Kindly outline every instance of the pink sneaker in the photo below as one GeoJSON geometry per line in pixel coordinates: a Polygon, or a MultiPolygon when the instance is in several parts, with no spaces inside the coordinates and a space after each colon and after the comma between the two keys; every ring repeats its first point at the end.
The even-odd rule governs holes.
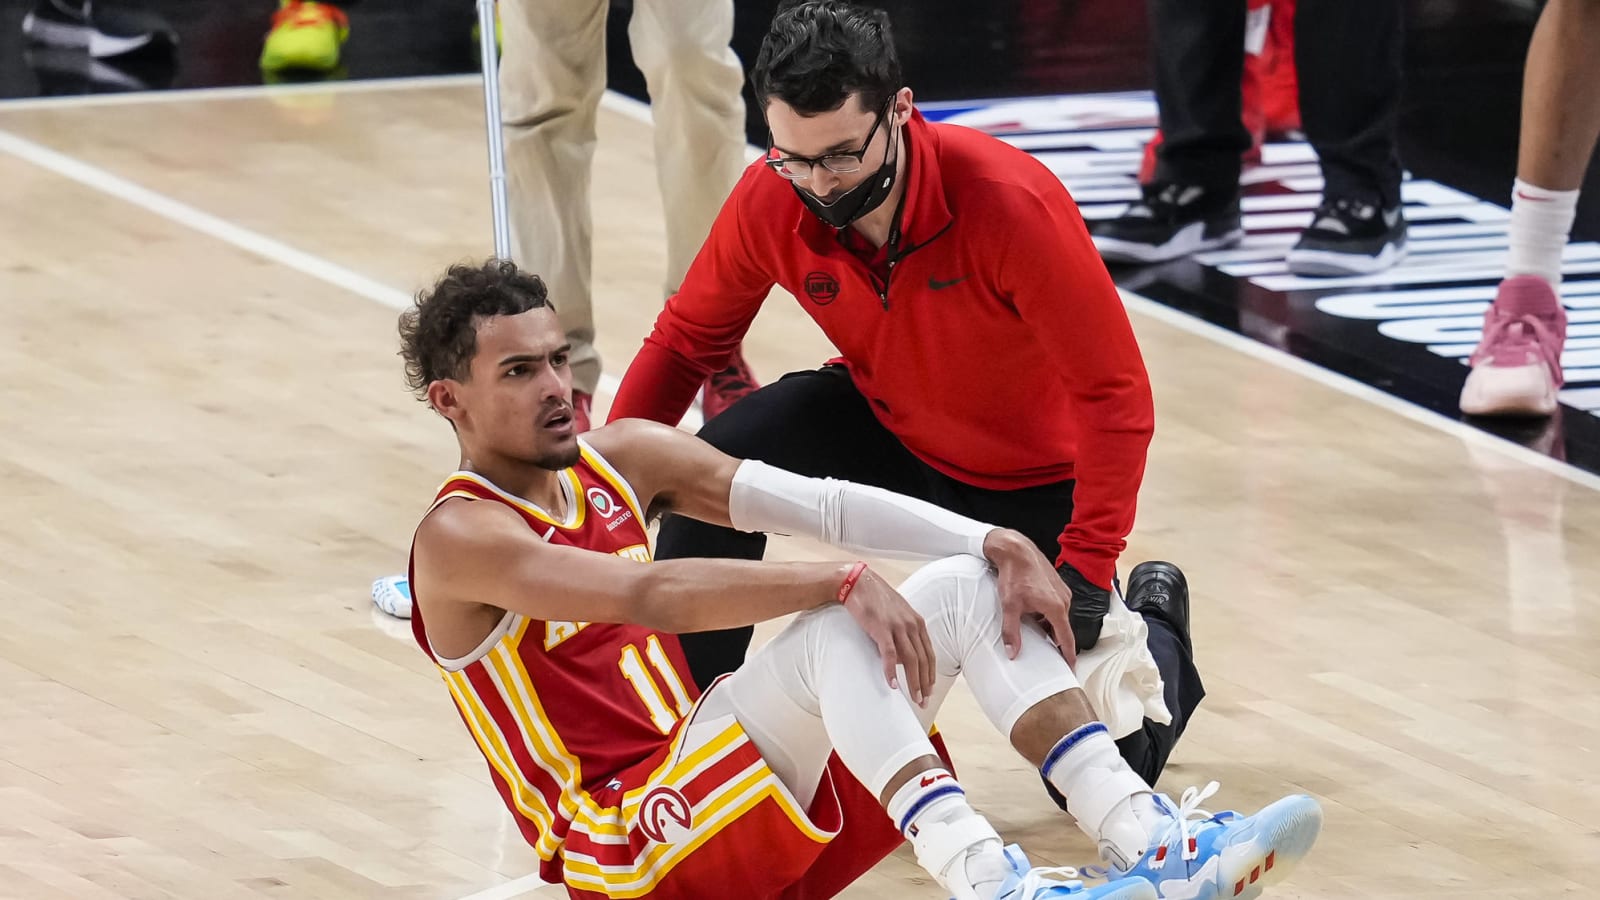
{"type": "Polygon", "coordinates": [[[1492,307],[1486,312],[1482,338],[1470,360],[1471,369],[1463,387],[1459,408],[1469,415],[1548,416],[1557,409],[1557,393],[1564,382],[1560,359],[1566,336],[1567,316],[1553,285],[1539,276],[1523,275],[1503,280],[1492,307]]]}

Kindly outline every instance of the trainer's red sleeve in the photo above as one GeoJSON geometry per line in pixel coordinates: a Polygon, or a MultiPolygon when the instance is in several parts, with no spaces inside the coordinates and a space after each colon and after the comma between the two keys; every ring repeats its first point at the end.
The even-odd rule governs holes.
{"type": "Polygon", "coordinates": [[[726,367],[776,280],[756,260],[757,249],[749,243],[741,223],[742,209],[758,185],[753,179],[773,177],[760,166],[751,166],[720,210],[704,245],[689,268],[680,290],[667,301],[655,324],[626,373],[612,405],[608,421],[624,418],[647,418],[675,426],[708,376],[726,367]]]}
{"type": "Polygon", "coordinates": [[[1060,538],[1061,557],[1094,584],[1110,587],[1118,557],[1132,528],[1155,417],[1148,376],[1123,303],[1073,203],[1046,203],[1034,194],[1014,186],[996,187],[1009,192],[1012,226],[1001,272],[1002,284],[1020,314],[1044,344],[1072,398],[1073,409],[1038,412],[1073,416],[1077,438],[1073,513],[1060,538]]]}

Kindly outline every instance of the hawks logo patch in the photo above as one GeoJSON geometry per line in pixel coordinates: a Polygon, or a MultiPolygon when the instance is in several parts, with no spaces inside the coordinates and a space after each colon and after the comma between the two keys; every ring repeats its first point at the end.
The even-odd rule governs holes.
{"type": "Polygon", "coordinates": [[[688,836],[692,828],[692,809],[684,796],[674,789],[667,787],[657,787],[648,792],[640,804],[638,815],[639,829],[652,841],[663,844],[676,844],[688,836]]]}

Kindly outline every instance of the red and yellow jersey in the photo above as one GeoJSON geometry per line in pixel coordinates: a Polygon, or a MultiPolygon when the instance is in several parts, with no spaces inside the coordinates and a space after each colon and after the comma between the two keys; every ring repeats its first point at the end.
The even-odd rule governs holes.
{"type": "MultiPolygon", "coordinates": [[[[455,660],[435,655],[429,642],[419,596],[411,619],[417,641],[438,666],[461,716],[489,764],[493,781],[524,835],[545,862],[545,880],[560,881],[562,849],[574,827],[587,835],[625,834],[616,777],[663,750],[698,696],[676,636],[633,625],[535,620],[509,611],[475,651],[455,660]]],[[[559,474],[568,515],[563,520],[469,472],[456,472],[441,487],[432,508],[455,499],[503,503],[516,511],[543,540],[648,563],[651,557],[643,512],[631,487],[602,457],[582,442],[580,462],[559,474]]]]}

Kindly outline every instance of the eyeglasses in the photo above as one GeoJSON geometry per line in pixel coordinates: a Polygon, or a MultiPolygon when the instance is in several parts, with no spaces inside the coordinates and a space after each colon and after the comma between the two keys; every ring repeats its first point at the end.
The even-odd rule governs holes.
{"type": "Polygon", "coordinates": [[[878,114],[862,146],[857,151],[838,151],[818,157],[788,156],[776,156],[777,150],[773,145],[769,131],[768,152],[765,164],[782,177],[792,181],[802,181],[810,178],[815,167],[819,165],[835,174],[848,174],[857,172],[862,168],[864,156],[876,133],[893,105],[893,96],[878,114]]]}

